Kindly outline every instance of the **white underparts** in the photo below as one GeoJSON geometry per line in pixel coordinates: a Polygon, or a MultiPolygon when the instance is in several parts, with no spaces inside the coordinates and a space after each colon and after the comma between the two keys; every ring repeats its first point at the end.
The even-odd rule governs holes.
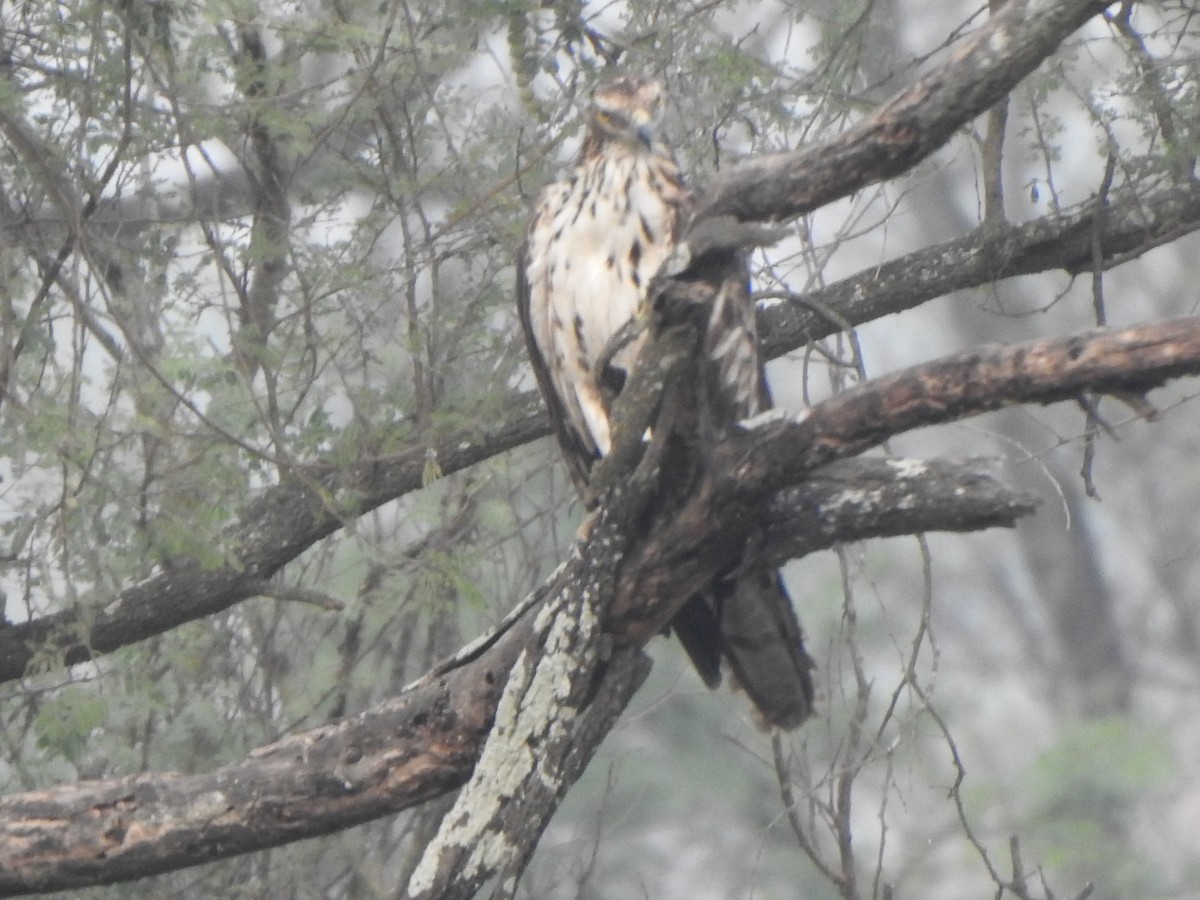
{"type": "MultiPolygon", "coordinates": [[[[608,403],[595,366],[616,333],[641,312],[649,283],[672,249],[681,191],[674,162],[657,147],[649,152],[620,143],[609,146],[575,170],[571,179],[551,185],[542,193],[529,241],[526,276],[529,283],[534,336],[569,421],[595,453],[606,454],[611,446],[608,403]]],[[[639,334],[614,354],[611,365],[628,370],[645,339],[639,334]]]]}

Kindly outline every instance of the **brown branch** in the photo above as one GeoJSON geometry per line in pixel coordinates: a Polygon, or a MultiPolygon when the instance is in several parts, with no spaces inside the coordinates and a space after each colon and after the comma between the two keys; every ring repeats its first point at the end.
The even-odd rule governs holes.
{"type": "Polygon", "coordinates": [[[1097,329],[1075,335],[1012,345],[985,345],[878,378],[819,404],[799,419],[769,421],[729,445],[730,465],[719,468],[738,473],[738,492],[760,478],[763,490],[771,492],[829,461],[854,455],[902,432],[1017,404],[1046,404],[1075,399],[1084,392],[1140,396],[1174,378],[1200,373],[1200,316],[1190,316],[1122,329],[1097,329]]]}
{"type": "MultiPolygon", "coordinates": [[[[241,88],[253,111],[246,128],[258,169],[252,180],[254,213],[250,244],[254,251],[253,272],[248,288],[240,293],[240,327],[233,341],[233,356],[249,380],[263,363],[268,340],[275,326],[281,287],[288,272],[291,212],[287,189],[287,178],[279,140],[264,120],[262,111],[278,101],[269,91],[271,68],[260,30],[246,23],[238,29],[240,44],[239,63],[241,88]]],[[[274,431],[279,427],[274,395],[275,381],[272,373],[267,370],[265,382],[270,406],[269,424],[274,431]]]]}
{"type": "MultiPolygon", "coordinates": [[[[532,602],[518,610],[514,622],[466,649],[402,696],[342,722],[293,737],[257,751],[243,762],[206,775],[150,775],[75,784],[0,800],[0,895],[122,881],[320,834],[406,808],[454,789],[467,778],[488,734],[507,673],[523,650],[535,646],[531,622],[538,607],[532,602]]],[[[794,555],[822,547],[835,540],[853,540],[897,532],[901,526],[882,505],[904,498],[912,504],[910,524],[922,528],[965,528],[1007,523],[1024,511],[1023,501],[967,467],[939,461],[927,463],[856,459],[825,470],[806,483],[782,494],[772,506],[768,527],[785,542],[771,544],[777,553],[789,548],[794,555]],[[847,490],[857,485],[870,488],[861,503],[846,501],[847,490]],[[782,539],[797,519],[806,522],[795,538],[782,539]]],[[[605,681],[605,704],[588,704],[593,728],[599,728],[636,686],[641,665],[636,658],[610,663],[606,679],[618,678],[616,691],[605,681]]],[[[579,768],[602,734],[588,742],[574,736],[570,759],[579,768]]],[[[544,826],[544,820],[523,814],[517,824],[530,830],[544,826]]]]}
{"type": "Polygon", "coordinates": [[[1032,0],[1010,3],[969,38],[948,63],[889,100],[859,124],[824,144],[791,152],[757,157],[727,170],[702,201],[695,222],[726,214],[745,221],[778,221],[802,215],[868,185],[903,173],[943,145],[965,123],[1000,100],[1053,53],[1063,40],[1092,17],[1102,13],[1107,4],[1089,0],[1032,0]]]}
{"type": "Polygon", "coordinates": [[[1036,497],[1011,490],[986,472],[983,461],[954,462],[949,460],[892,459],[866,457],[836,461],[813,472],[805,480],[778,493],[768,505],[763,524],[766,540],[764,556],[775,565],[850,541],[934,531],[968,532],[994,527],[1013,527],[1018,519],[1033,513],[1040,502],[1036,497]]]}
{"type": "Polygon", "coordinates": [[[468,778],[492,721],[504,680],[529,636],[528,620],[521,620],[464,665],[433,673],[398,697],[344,721],[291,737],[253,752],[245,761],[203,775],[153,774],[70,784],[0,799],[0,897],[124,881],[326,833],[403,809],[456,789],[468,778]]]}
{"type": "Polygon", "coordinates": [[[770,359],[841,330],[847,322],[852,326],[915,307],[934,298],[1016,276],[1060,270],[1073,275],[1094,270],[1093,242],[1099,239],[1102,268],[1107,269],[1200,228],[1200,184],[1172,185],[1155,191],[1131,190],[1115,193],[1101,214],[1091,199],[1068,211],[986,233],[980,232],[917,251],[819,289],[775,303],[758,313],[759,333],[764,352],[770,359]],[[831,321],[821,310],[835,310],[840,321],[831,321]]]}
{"type": "Polygon", "coordinates": [[[778,412],[759,417],[746,430],[712,449],[710,475],[684,506],[641,541],[625,566],[612,613],[614,630],[639,645],[661,629],[675,612],[677,602],[661,603],[663,597],[688,596],[712,579],[755,521],[762,503],[787,485],[800,482],[823,465],[855,455],[907,430],[952,421],[1012,404],[1069,401],[1084,392],[1143,394],[1175,377],[1200,373],[1200,317],[1191,317],[1120,330],[1101,329],[1068,337],[1007,346],[988,345],[875,379],[812,407],[804,416],[794,417],[778,412]],[[718,534],[710,524],[724,523],[718,534]]]}
{"type": "MultiPolygon", "coordinates": [[[[403,809],[458,788],[470,775],[491,729],[501,691],[517,658],[524,652],[541,653],[533,620],[540,606],[531,602],[501,631],[469,647],[400,696],[352,718],[264,747],[242,762],[205,775],[154,774],[74,784],[0,799],[0,896],[109,883],[178,868],[332,831],[403,809]]],[[[833,478],[822,500],[820,475],[809,471],[913,427],[948,421],[1010,403],[1066,400],[1085,390],[1129,389],[1139,394],[1175,376],[1200,373],[1200,317],[1118,331],[1108,330],[1011,347],[986,347],[884,377],[818,405],[804,418],[773,417],[761,420],[715,447],[703,489],[680,514],[639,539],[636,551],[619,560],[620,544],[611,533],[594,533],[551,584],[579,583],[583,569],[604,574],[615,596],[607,626],[621,645],[640,644],[654,635],[696,583],[713,575],[726,548],[758,521],[764,498],[790,483],[806,481],[808,512],[831,535],[855,540],[873,533],[853,505],[844,502],[845,484],[833,478]]],[[[570,703],[586,710],[592,696],[622,696],[604,681],[619,676],[634,684],[632,659],[620,654],[623,664],[601,674],[589,697],[572,696],[570,703]]],[[[595,731],[580,745],[577,731],[559,746],[567,774],[603,736],[595,731]]],[[[542,810],[520,812],[531,824],[555,805],[558,797],[544,797],[542,810]]],[[[963,489],[994,493],[987,481],[963,479],[963,489]]],[[[919,528],[963,527],[952,518],[940,523],[929,518],[919,528]]],[[[874,533],[897,533],[895,521],[874,533]]]]}

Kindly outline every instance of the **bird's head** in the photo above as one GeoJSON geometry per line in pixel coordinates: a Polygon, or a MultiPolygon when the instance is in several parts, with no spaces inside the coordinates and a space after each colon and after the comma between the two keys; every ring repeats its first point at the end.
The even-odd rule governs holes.
{"type": "Polygon", "coordinates": [[[664,90],[658,81],[634,75],[625,75],[608,82],[595,91],[589,114],[589,124],[592,132],[606,140],[621,142],[637,148],[648,150],[653,144],[664,101],[664,90]]]}

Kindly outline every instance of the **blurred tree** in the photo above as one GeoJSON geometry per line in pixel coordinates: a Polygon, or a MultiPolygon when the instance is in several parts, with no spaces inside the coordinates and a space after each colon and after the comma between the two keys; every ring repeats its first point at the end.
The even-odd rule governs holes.
{"type": "MultiPolygon", "coordinates": [[[[0,5],[0,701],[0,883],[9,894],[164,873],[82,896],[374,897],[403,895],[479,751],[503,678],[450,710],[477,743],[429,747],[454,671],[404,694],[404,687],[506,614],[570,556],[581,512],[544,422],[516,327],[511,267],[533,194],[571,160],[585,98],[615,67],[653,74],[671,91],[668,127],[692,183],[745,219],[784,218],[787,234],[754,255],[754,292],[777,401],[796,412],[887,371],[985,340],[1008,343],[1194,313],[1200,33],[1191,3],[1009,2],[1012,21],[1042,40],[970,43],[1007,5],[947,2],[364,2],[3,1],[0,5]],[[103,841],[72,861],[54,856],[48,822],[74,796],[64,828],[103,823],[103,841]],[[740,159],[804,147],[787,185],[740,159]],[[399,735],[410,753],[368,770],[374,737],[399,735]],[[171,815],[201,823],[186,842],[160,839],[171,815]],[[288,779],[328,755],[339,762],[327,774],[288,779]],[[159,819],[130,780],[156,785],[159,819]]],[[[703,692],[670,642],[652,643],[658,666],[544,834],[532,815],[515,867],[542,837],[516,891],[530,897],[932,896],[1079,896],[1191,896],[1200,863],[1189,829],[1200,805],[1195,698],[1200,679],[1197,431],[1185,381],[1154,395],[1164,420],[1152,427],[1111,399],[1002,411],[966,424],[895,437],[888,451],[907,456],[1000,456],[1009,482],[1051,501],[1015,532],[843,545],[788,570],[819,671],[819,720],[786,737],[759,733],[742,698],[703,692]]],[[[829,546],[817,529],[832,497],[859,498],[872,522],[836,519],[836,537],[996,524],[1025,512],[1018,498],[960,466],[938,476],[960,499],[988,486],[991,515],[956,524],[930,477],[907,492],[866,464],[820,471],[771,507],[782,557],[829,546]],[[926,519],[886,520],[917,497],[926,519]]],[[[786,433],[763,432],[760,458],[791,467],[786,433]]],[[[581,744],[583,764],[610,722],[581,744]]]]}

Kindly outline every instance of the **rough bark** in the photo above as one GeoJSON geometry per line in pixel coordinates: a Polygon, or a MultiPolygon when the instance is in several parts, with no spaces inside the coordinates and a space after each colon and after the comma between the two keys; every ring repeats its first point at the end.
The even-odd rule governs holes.
{"type": "Polygon", "coordinates": [[[947,63],[886,102],[862,122],[825,143],[795,151],[757,157],[729,169],[704,196],[696,219],[728,215],[742,221],[780,221],[802,215],[870,184],[902,174],[944,144],[959,127],[990,108],[1053,53],[1066,37],[1109,5],[1091,0],[1031,0],[1010,3],[969,37],[947,63]]]}
{"type": "Polygon", "coordinates": [[[407,887],[407,896],[419,900],[470,898],[487,880],[498,878],[493,897],[512,897],[525,864],[554,811],[649,671],[649,664],[635,649],[614,654],[602,623],[628,537],[608,509],[595,514],[588,542],[553,577],[547,598],[534,615],[532,638],[510,674],[473,775],[427,848],[407,887]]]}
{"type": "Polygon", "coordinates": [[[944,459],[921,459],[865,457],[838,461],[817,470],[803,481],[780,492],[768,503],[763,522],[764,556],[775,565],[866,536],[885,537],[933,531],[970,531],[1014,526],[1019,518],[1032,514],[1039,504],[1038,498],[1014,491],[988,474],[988,460],[957,462],[944,459]]]}
{"type": "MultiPolygon", "coordinates": [[[[768,497],[789,480],[800,484],[775,499],[775,516],[813,521],[812,545],[899,532],[903,527],[971,529],[979,524],[1007,524],[1029,504],[969,469],[948,482],[948,464],[884,461],[808,475],[808,471],[917,425],[942,423],[1011,402],[1054,402],[1093,388],[1146,390],[1174,376],[1200,373],[1200,317],[1168,323],[967,353],[901,372],[820,404],[803,418],[775,416],[756,422],[715,449],[705,488],[690,508],[622,559],[620,535],[597,526],[565,567],[498,632],[476,642],[398,697],[355,717],[266,746],[238,764],[203,775],[155,774],[74,784],[0,799],[0,895],[62,889],[131,879],[317,835],[394,812],[460,787],[472,773],[490,732],[509,672],[523,652],[532,667],[545,644],[533,622],[550,587],[591,585],[616,593],[606,621],[607,638],[590,639],[632,647],[647,639],[673,614],[690,581],[711,577],[718,553],[683,562],[677,543],[702,548],[726,542],[730,529],[749,528],[768,497]],[[872,487],[861,504],[847,496],[847,476],[887,481],[888,468],[915,502],[934,498],[905,525],[878,508],[872,487]],[[977,509],[969,517],[946,516],[947,497],[962,492],[977,509]],[[925,477],[943,482],[938,492],[921,489],[925,477]]],[[[586,692],[567,690],[567,718],[587,731],[552,735],[557,754],[537,764],[555,769],[535,808],[505,806],[505,818],[492,823],[513,853],[522,853],[602,735],[611,709],[586,712],[600,698],[620,698],[636,684],[634,657],[618,654],[606,665],[598,652],[594,670],[581,670],[586,692]]],[[[782,537],[775,552],[795,549],[782,537]]],[[[526,777],[541,777],[548,769],[534,767],[526,777]]],[[[578,600],[570,589],[557,595],[578,600]]]]}
{"type": "Polygon", "coordinates": [[[778,411],[760,417],[737,435],[715,447],[709,461],[711,476],[682,507],[642,540],[625,566],[612,613],[618,631],[639,644],[661,629],[674,611],[646,601],[671,590],[685,594],[698,588],[727,559],[728,549],[757,519],[757,510],[770,496],[830,462],[858,454],[898,433],[1020,403],[1044,404],[1079,398],[1087,391],[1139,397],[1167,380],[1200,371],[1200,317],[1188,317],[1121,330],[1101,329],[1069,337],[1006,346],[988,345],[878,378],[814,406],[804,415],[794,417],[778,411]],[[724,523],[719,535],[704,523],[714,521],[724,523]]]}
{"type": "Polygon", "coordinates": [[[398,697],[351,718],[261,747],[242,762],[200,776],[169,773],[80,782],[0,799],[0,895],[7,896],[122,881],[205,862],[339,829],[423,802],[459,787],[471,772],[508,673],[528,637],[528,623],[520,620],[489,643],[467,650],[458,661],[433,672],[398,697]]]}

